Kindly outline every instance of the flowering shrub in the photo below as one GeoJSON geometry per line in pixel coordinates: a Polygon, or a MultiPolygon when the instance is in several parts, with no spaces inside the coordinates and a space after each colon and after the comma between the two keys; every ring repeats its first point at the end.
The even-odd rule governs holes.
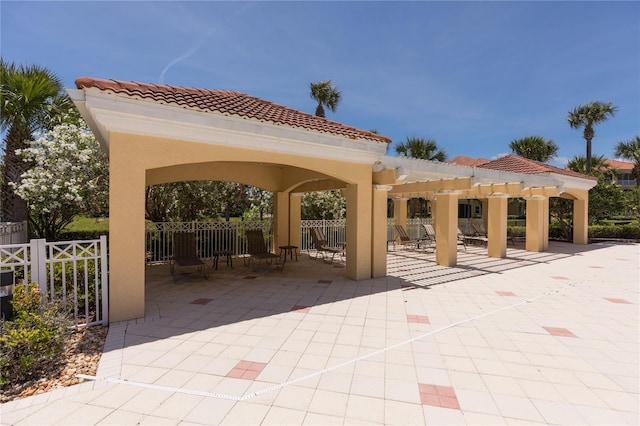
{"type": "Polygon", "coordinates": [[[62,124],[28,142],[29,147],[15,152],[26,162],[32,163],[32,167],[22,175],[22,180],[19,184],[11,183],[16,194],[28,202],[31,228],[37,236],[54,240],[63,228],[72,221],[76,214],[106,209],[108,197],[108,164],[105,156],[95,138],[86,128],[71,124],[62,124]]]}
{"type": "Polygon", "coordinates": [[[331,220],[344,218],[346,214],[346,199],[340,191],[334,190],[322,191],[306,193],[302,196],[301,205],[301,215],[303,220],[312,219],[310,220],[322,219],[331,220]]]}

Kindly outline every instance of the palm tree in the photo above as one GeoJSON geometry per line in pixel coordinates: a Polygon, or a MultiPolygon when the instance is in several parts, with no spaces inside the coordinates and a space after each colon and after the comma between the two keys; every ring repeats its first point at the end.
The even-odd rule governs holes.
{"type": "Polygon", "coordinates": [[[333,86],[330,79],[325,81],[315,82],[310,83],[310,95],[318,104],[316,108],[315,115],[319,117],[325,117],[325,112],[324,107],[326,107],[334,113],[341,99],[341,92],[333,86]]]}
{"type": "Polygon", "coordinates": [[[545,140],[543,136],[528,136],[512,141],[509,146],[513,153],[525,158],[545,163],[552,159],[557,153],[559,149],[558,145],[552,140],[545,140]]]}
{"type": "Polygon", "coordinates": [[[413,137],[407,137],[406,141],[398,144],[395,148],[396,152],[402,156],[420,159],[443,162],[446,160],[447,155],[444,149],[439,149],[436,140],[413,137]]]}
{"type": "Polygon", "coordinates": [[[591,142],[595,135],[594,125],[605,121],[614,115],[617,109],[611,102],[606,102],[594,101],[588,104],[577,106],[574,110],[569,112],[567,119],[571,128],[579,129],[584,126],[583,136],[586,141],[586,174],[590,173],[591,169],[591,142]]]}
{"type": "Polygon", "coordinates": [[[634,166],[632,172],[633,177],[636,181],[636,185],[640,187],[640,136],[636,136],[635,138],[628,141],[622,141],[617,144],[615,148],[615,155],[618,157],[630,160],[634,162],[634,166]]]}
{"type": "Polygon", "coordinates": [[[590,174],[599,177],[603,177],[606,175],[610,175],[610,180],[615,180],[615,169],[610,166],[605,156],[603,155],[594,155],[591,159],[591,171],[587,173],[587,165],[586,156],[578,155],[569,160],[567,164],[567,169],[584,174],[590,174]]]}
{"type": "Polygon", "coordinates": [[[17,156],[16,150],[25,148],[27,140],[33,140],[32,133],[38,130],[49,128],[60,121],[60,117],[66,112],[76,116],[71,108],[72,103],[67,95],[63,91],[63,85],[60,79],[47,69],[33,65],[27,66],[10,63],[0,59],[0,129],[8,131],[4,140],[5,148],[2,193],[2,200],[3,220],[12,222],[26,220],[28,215],[26,203],[14,193],[11,181],[16,183],[21,180],[21,176],[29,166],[17,156]]]}

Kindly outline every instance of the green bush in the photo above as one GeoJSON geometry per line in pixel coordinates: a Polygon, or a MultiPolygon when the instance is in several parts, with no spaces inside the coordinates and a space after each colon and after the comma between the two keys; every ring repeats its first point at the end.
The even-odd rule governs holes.
{"type": "Polygon", "coordinates": [[[52,302],[44,302],[37,284],[20,284],[15,287],[12,303],[14,314],[13,319],[0,321],[0,386],[24,382],[35,377],[46,367],[60,358],[65,342],[69,328],[72,324],[70,317],[65,313],[66,309],[58,303],[52,302]]]}
{"type": "Polygon", "coordinates": [[[58,241],[67,241],[90,240],[95,240],[99,239],[103,235],[108,235],[108,231],[94,230],[77,230],[73,231],[67,230],[63,230],[59,235],[58,241]]]}
{"type": "Polygon", "coordinates": [[[628,224],[624,225],[595,225],[589,226],[588,234],[590,238],[601,238],[624,239],[631,239],[636,240],[640,239],[640,226],[637,224],[628,224]]]}
{"type": "Polygon", "coordinates": [[[507,229],[508,235],[508,236],[513,237],[525,237],[526,233],[526,227],[524,226],[512,226],[507,229]]]}

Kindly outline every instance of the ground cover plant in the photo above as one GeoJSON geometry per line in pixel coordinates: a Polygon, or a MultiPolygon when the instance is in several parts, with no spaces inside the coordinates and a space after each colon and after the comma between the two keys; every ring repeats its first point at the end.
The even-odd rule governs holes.
{"type": "Polygon", "coordinates": [[[37,284],[20,284],[15,287],[12,303],[13,311],[13,317],[0,323],[0,385],[7,385],[26,381],[39,374],[41,370],[60,355],[69,329],[72,323],[63,305],[57,302],[48,302],[43,300],[37,284]]]}

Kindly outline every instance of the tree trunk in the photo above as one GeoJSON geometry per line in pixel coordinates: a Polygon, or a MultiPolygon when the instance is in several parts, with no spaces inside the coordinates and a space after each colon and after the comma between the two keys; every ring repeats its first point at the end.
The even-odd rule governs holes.
{"type": "Polygon", "coordinates": [[[588,138],[586,141],[586,174],[590,174],[591,172],[591,159],[592,155],[591,150],[592,147],[591,138],[588,138]]]}
{"type": "Polygon", "coordinates": [[[12,126],[9,131],[6,138],[6,148],[4,160],[4,164],[2,192],[2,220],[10,222],[21,222],[28,219],[28,213],[26,201],[16,195],[13,188],[9,183],[13,182],[17,184],[22,180],[21,176],[30,166],[15,154],[16,149],[23,149],[27,147],[26,141],[31,139],[31,135],[28,129],[17,126],[12,126]]]}

